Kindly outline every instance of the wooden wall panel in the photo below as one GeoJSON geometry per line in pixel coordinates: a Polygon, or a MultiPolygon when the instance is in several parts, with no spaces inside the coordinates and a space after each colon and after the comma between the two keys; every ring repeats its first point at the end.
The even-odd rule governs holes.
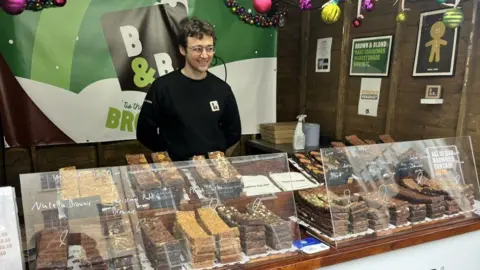
{"type": "Polygon", "coordinates": [[[13,149],[8,149],[5,154],[5,160],[7,180],[7,186],[11,186],[15,188],[16,193],[17,197],[21,197],[21,191],[20,187],[19,174],[29,173],[33,171],[32,161],[30,151],[29,149],[19,148],[13,149]]]}
{"type": "MultiPolygon", "coordinates": [[[[471,136],[472,143],[477,166],[480,166],[480,47],[478,41],[480,37],[480,29],[478,26],[475,33],[477,40],[477,44],[474,56],[476,60],[474,64],[473,71],[470,76],[470,80],[474,80],[473,81],[468,90],[469,91],[467,103],[467,126],[465,134],[468,136],[471,136]]],[[[478,21],[480,18],[480,11],[477,9],[477,25],[479,25],[478,21]]]]}
{"type": "MultiPolygon", "coordinates": [[[[431,4],[425,3],[409,3],[408,5],[411,10],[409,14],[410,19],[405,26],[404,33],[406,37],[413,37],[401,44],[401,51],[404,56],[403,60],[402,75],[399,82],[399,88],[396,106],[395,118],[396,122],[393,133],[394,137],[399,140],[427,139],[427,138],[450,137],[455,136],[463,80],[465,72],[466,56],[470,26],[466,22],[460,29],[455,73],[453,77],[432,77],[424,78],[412,76],[416,46],[416,39],[418,32],[418,26],[420,13],[434,9],[431,4]],[[420,99],[424,97],[425,93],[425,89],[427,85],[442,85],[443,91],[444,104],[440,105],[426,105],[420,104],[420,99]]],[[[472,17],[472,2],[468,2],[464,4],[465,16],[465,21],[469,21],[472,17]]]]}
{"type": "Polygon", "coordinates": [[[61,146],[53,146],[36,148],[36,158],[33,154],[33,163],[35,171],[42,172],[55,171],[62,167],[73,166],[77,167],[79,169],[97,167],[98,162],[96,149],[94,145],[63,145],[61,146]]]}
{"type": "MultiPolygon", "coordinates": [[[[362,138],[375,140],[379,134],[383,134],[385,129],[386,117],[386,110],[388,103],[388,98],[390,86],[390,76],[386,77],[382,77],[379,105],[377,117],[364,116],[358,114],[358,104],[362,77],[348,77],[348,89],[346,99],[346,109],[344,131],[344,136],[355,134],[362,138]]],[[[365,18],[360,28],[351,28],[351,34],[352,38],[359,38],[386,35],[395,35],[396,23],[395,18],[396,8],[392,7],[392,2],[377,1],[375,10],[370,13],[364,13],[365,18]]],[[[389,65],[391,70],[392,63],[389,65]]],[[[393,41],[395,42],[395,36],[393,41]]]]}
{"type": "MultiPolygon", "coordinates": [[[[335,126],[337,99],[338,94],[340,65],[342,38],[342,18],[337,23],[330,25],[325,24],[321,17],[321,11],[311,11],[310,31],[309,48],[308,77],[306,99],[306,106],[307,122],[317,123],[321,125],[321,132],[322,136],[335,137],[335,126]],[[326,38],[332,36],[331,69],[330,73],[316,73],[316,59],[317,40],[321,38],[326,38]]],[[[341,9],[343,10],[343,4],[340,4],[341,9]]]]}
{"type": "Polygon", "coordinates": [[[300,54],[301,46],[301,10],[292,7],[289,11],[285,27],[278,29],[277,62],[277,122],[288,121],[294,121],[296,116],[299,112],[300,91],[299,93],[300,83],[299,79],[301,67],[301,58],[300,54]]]}

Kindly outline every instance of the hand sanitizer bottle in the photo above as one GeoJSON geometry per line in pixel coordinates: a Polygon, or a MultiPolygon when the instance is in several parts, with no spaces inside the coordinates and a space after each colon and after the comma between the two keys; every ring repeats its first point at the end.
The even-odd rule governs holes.
{"type": "Polygon", "coordinates": [[[296,150],[301,150],[305,148],[305,135],[303,131],[303,122],[307,115],[299,115],[298,117],[297,115],[298,122],[294,133],[293,144],[293,149],[296,150]]]}

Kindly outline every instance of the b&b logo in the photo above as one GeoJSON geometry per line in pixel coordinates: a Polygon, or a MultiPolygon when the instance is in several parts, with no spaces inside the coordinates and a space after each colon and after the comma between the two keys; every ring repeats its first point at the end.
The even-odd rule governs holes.
{"type": "Polygon", "coordinates": [[[103,30],[106,38],[111,56],[120,84],[122,91],[140,91],[147,92],[150,86],[157,77],[164,75],[179,67],[180,62],[182,58],[179,52],[176,35],[177,35],[180,21],[187,17],[187,11],[185,5],[178,3],[174,8],[168,4],[109,13],[104,15],[102,19],[103,30]]]}

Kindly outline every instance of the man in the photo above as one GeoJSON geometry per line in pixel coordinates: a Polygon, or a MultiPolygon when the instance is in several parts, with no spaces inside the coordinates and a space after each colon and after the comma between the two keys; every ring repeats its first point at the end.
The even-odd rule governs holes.
{"type": "Polygon", "coordinates": [[[185,67],[172,72],[156,79],[147,94],[138,119],[137,128],[137,139],[152,151],[167,151],[174,161],[188,160],[195,155],[205,155],[212,151],[225,151],[239,141],[241,136],[241,125],[239,113],[235,97],[229,85],[225,82],[209,72],[208,69],[213,57],[216,38],[213,27],[209,23],[196,19],[187,19],[182,22],[178,38],[180,52],[185,58],[185,67]]]}

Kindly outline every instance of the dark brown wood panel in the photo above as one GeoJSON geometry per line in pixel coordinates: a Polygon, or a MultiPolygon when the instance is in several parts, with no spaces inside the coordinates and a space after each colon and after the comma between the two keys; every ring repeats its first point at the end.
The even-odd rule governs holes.
{"type": "Polygon", "coordinates": [[[30,153],[30,149],[17,148],[13,149],[7,149],[5,156],[5,160],[7,180],[6,183],[9,186],[15,187],[17,197],[21,197],[21,192],[20,185],[19,174],[28,173],[32,172],[32,162],[30,153]]]}
{"type": "Polygon", "coordinates": [[[300,73],[301,57],[300,53],[301,49],[301,11],[297,8],[290,8],[289,11],[285,27],[278,29],[277,62],[277,121],[290,121],[295,120],[296,115],[299,113],[300,93],[299,91],[300,87],[300,73]]]}
{"type": "MultiPolygon", "coordinates": [[[[349,76],[348,81],[348,89],[346,99],[346,110],[344,130],[344,136],[355,134],[363,138],[377,139],[378,135],[384,133],[386,121],[386,115],[390,85],[390,76],[380,78],[382,79],[380,91],[380,97],[377,117],[364,116],[358,114],[358,106],[361,84],[361,77],[355,77],[349,76]]],[[[360,28],[351,28],[352,34],[352,38],[359,38],[386,35],[394,35],[396,28],[395,13],[396,9],[391,7],[391,3],[378,1],[374,12],[364,14],[365,18],[360,28]]],[[[390,63],[390,69],[391,67],[393,63],[390,63]]]]}
{"type": "Polygon", "coordinates": [[[87,168],[94,168],[98,166],[96,146],[92,145],[83,145],[64,145],[60,146],[38,147],[36,149],[36,158],[33,159],[33,163],[37,171],[41,172],[54,171],[62,167],[73,166],[77,167],[78,169],[87,168]]]}
{"type": "MultiPolygon", "coordinates": [[[[335,123],[339,84],[340,60],[341,57],[343,16],[337,23],[330,25],[325,24],[322,19],[320,11],[311,11],[311,17],[310,28],[308,74],[306,111],[308,122],[317,123],[321,125],[321,135],[335,137],[335,123]],[[321,38],[326,38],[332,36],[331,69],[329,73],[318,73],[315,71],[316,63],[316,59],[317,40],[321,38]]],[[[344,11],[344,5],[342,2],[339,7],[344,11]]]]}

